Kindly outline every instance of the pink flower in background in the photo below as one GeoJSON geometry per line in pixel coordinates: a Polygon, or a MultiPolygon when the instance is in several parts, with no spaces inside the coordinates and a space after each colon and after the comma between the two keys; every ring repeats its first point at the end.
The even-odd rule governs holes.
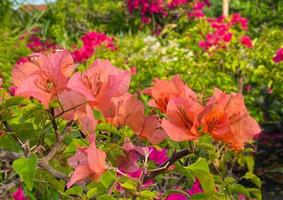
{"type": "Polygon", "coordinates": [[[273,61],[276,63],[280,63],[279,62],[283,61],[283,48],[279,48],[276,53],[277,54],[273,57],[273,61]]]}
{"type": "Polygon", "coordinates": [[[130,68],[131,75],[136,75],[137,73],[137,67],[133,66],[130,68]]]}
{"type": "Polygon", "coordinates": [[[14,200],[28,200],[25,196],[23,189],[21,187],[17,187],[19,188],[12,194],[14,200]]]}
{"type": "Polygon", "coordinates": [[[72,54],[74,61],[79,63],[84,62],[88,59],[94,54],[96,49],[98,46],[105,45],[105,47],[113,51],[114,51],[117,49],[113,41],[113,38],[111,37],[106,36],[104,33],[92,32],[88,32],[88,33],[82,36],[81,39],[83,42],[83,46],[79,49],[73,51],[72,54]]]}
{"type": "Polygon", "coordinates": [[[2,87],[3,83],[3,78],[0,77],[0,89],[2,87]]]}
{"type": "Polygon", "coordinates": [[[246,200],[246,196],[242,194],[238,194],[238,200],[246,200]]]}
{"type": "Polygon", "coordinates": [[[188,192],[190,196],[195,195],[193,194],[203,193],[203,190],[198,179],[197,178],[192,186],[193,187],[189,190],[186,191],[188,192]]]}
{"type": "Polygon", "coordinates": [[[12,96],[14,96],[17,88],[16,86],[10,86],[8,90],[9,90],[9,94],[12,96]]]}
{"type": "MultiPolygon", "coordinates": [[[[208,32],[205,36],[202,36],[206,39],[201,40],[199,43],[199,47],[206,51],[210,50],[225,49],[229,44],[232,40],[233,34],[232,35],[233,31],[232,28],[236,25],[240,25],[242,30],[247,30],[247,26],[248,22],[246,18],[241,17],[241,15],[237,13],[234,13],[230,18],[226,19],[225,17],[221,16],[217,18],[207,18],[207,22],[209,23],[212,30],[208,32]]],[[[250,37],[245,35],[240,40],[241,44],[248,48],[252,48],[253,47],[252,42],[250,37]]]]}
{"type": "Polygon", "coordinates": [[[272,94],[273,93],[273,89],[270,87],[268,88],[266,89],[268,90],[266,90],[268,94],[272,94]]]}
{"type": "Polygon", "coordinates": [[[247,48],[252,48],[253,46],[252,41],[250,37],[246,35],[244,35],[241,39],[241,44],[245,46],[247,48]]]}
{"type": "Polygon", "coordinates": [[[165,200],[188,200],[187,196],[183,194],[179,193],[171,193],[173,194],[168,195],[165,200]]]}
{"type": "Polygon", "coordinates": [[[246,91],[249,92],[252,90],[252,86],[250,85],[246,85],[245,88],[246,91]]]}
{"type": "Polygon", "coordinates": [[[243,30],[247,30],[248,28],[248,20],[240,15],[240,13],[236,13],[232,14],[230,23],[233,25],[239,24],[242,29],[243,30]]]}
{"type": "Polygon", "coordinates": [[[154,147],[150,147],[150,152],[149,159],[153,161],[158,165],[160,165],[167,161],[168,159],[167,150],[165,149],[158,149],[154,147]]]}
{"type": "Polygon", "coordinates": [[[172,8],[178,7],[185,4],[189,2],[189,0],[172,0],[167,2],[169,3],[167,5],[169,9],[174,9],[172,8]]]}
{"type": "Polygon", "coordinates": [[[15,63],[18,64],[22,64],[29,61],[29,58],[27,57],[22,57],[15,63]]]}

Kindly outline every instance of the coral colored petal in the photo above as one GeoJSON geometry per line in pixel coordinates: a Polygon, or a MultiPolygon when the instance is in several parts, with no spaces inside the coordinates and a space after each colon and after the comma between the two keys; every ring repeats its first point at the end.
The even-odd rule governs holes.
{"type": "Polygon", "coordinates": [[[73,184],[81,181],[89,177],[90,175],[89,167],[86,165],[80,165],[82,166],[78,166],[74,171],[71,178],[68,182],[67,184],[67,188],[70,188],[73,184]]]}
{"type": "Polygon", "coordinates": [[[168,121],[169,120],[163,119],[161,125],[163,129],[164,129],[166,133],[169,137],[171,139],[174,141],[179,142],[189,140],[193,140],[197,138],[196,136],[190,135],[187,134],[188,130],[184,128],[177,126],[176,126],[168,121]]]}

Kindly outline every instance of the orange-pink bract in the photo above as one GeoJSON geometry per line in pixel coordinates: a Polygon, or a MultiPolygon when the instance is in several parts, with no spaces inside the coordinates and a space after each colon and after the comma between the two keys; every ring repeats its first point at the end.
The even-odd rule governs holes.
{"type": "Polygon", "coordinates": [[[47,108],[51,99],[63,91],[66,87],[68,81],[67,77],[71,75],[75,67],[71,56],[67,51],[59,50],[53,53],[36,53],[31,55],[29,61],[24,63],[18,64],[14,67],[12,73],[13,81],[17,89],[15,94],[20,96],[29,97],[33,97],[39,100],[47,108]]]}
{"type": "Polygon", "coordinates": [[[121,127],[126,125],[132,129],[139,137],[147,139],[151,144],[157,144],[161,142],[166,136],[163,129],[160,126],[159,120],[157,116],[144,116],[144,106],[142,102],[137,99],[130,93],[126,93],[125,95],[118,97],[114,97],[111,101],[111,105],[108,110],[104,111],[103,113],[108,122],[121,127]]]}
{"type": "Polygon", "coordinates": [[[144,121],[144,107],[142,102],[138,100],[132,95],[130,93],[126,93],[125,95],[118,97],[113,97],[111,101],[111,105],[108,110],[105,111],[104,114],[108,122],[112,123],[117,126],[123,126],[127,125],[129,127],[136,133],[140,132],[142,128],[144,121]]]}
{"type": "Polygon", "coordinates": [[[60,103],[60,107],[56,109],[56,115],[58,115],[62,114],[62,118],[63,118],[69,121],[73,120],[77,120],[79,124],[81,127],[82,132],[86,135],[95,134],[95,129],[97,124],[97,120],[94,117],[93,112],[91,106],[87,104],[87,102],[86,98],[77,92],[72,90],[64,90],[59,96],[58,94],[58,99],[60,103]]]}
{"type": "Polygon", "coordinates": [[[143,129],[138,133],[139,137],[147,139],[151,144],[158,144],[163,141],[166,137],[167,136],[165,132],[161,126],[160,120],[158,116],[146,116],[144,119],[143,129]]]}
{"type": "Polygon", "coordinates": [[[106,155],[104,151],[98,150],[93,140],[89,147],[85,148],[79,148],[74,156],[69,159],[68,160],[69,165],[73,167],[75,169],[73,173],[71,178],[67,184],[67,188],[70,188],[73,184],[84,180],[90,177],[93,180],[97,181],[100,177],[106,170],[106,161],[105,163],[106,155]]]}
{"type": "Polygon", "coordinates": [[[101,111],[107,110],[111,103],[111,98],[121,96],[127,92],[129,87],[131,76],[129,71],[119,69],[115,67],[107,60],[101,60],[97,59],[90,67],[87,71],[81,74],[76,72],[71,78],[68,83],[67,87],[75,91],[76,91],[85,97],[91,106],[97,108],[101,111]]]}
{"type": "Polygon", "coordinates": [[[210,134],[216,139],[228,144],[231,148],[237,151],[244,149],[244,144],[252,140],[256,134],[260,134],[261,130],[255,119],[250,116],[245,106],[244,101],[243,95],[239,93],[225,94],[220,90],[215,88],[214,90],[213,97],[210,98],[204,110],[200,116],[201,122],[204,126],[204,130],[210,134]]]}
{"type": "Polygon", "coordinates": [[[158,108],[161,112],[166,113],[167,107],[167,105],[170,99],[178,97],[190,98],[194,100],[195,100],[197,99],[196,95],[190,88],[186,86],[179,75],[175,75],[172,79],[173,80],[157,80],[159,79],[154,80],[154,86],[146,89],[143,91],[154,99],[149,102],[150,106],[158,108]]]}
{"type": "Polygon", "coordinates": [[[196,139],[201,135],[198,131],[199,124],[198,117],[203,108],[203,106],[191,98],[186,98],[178,97],[180,98],[171,99],[168,104],[166,113],[167,117],[167,119],[163,119],[161,125],[170,139],[177,142],[184,141],[188,141],[196,139]]]}

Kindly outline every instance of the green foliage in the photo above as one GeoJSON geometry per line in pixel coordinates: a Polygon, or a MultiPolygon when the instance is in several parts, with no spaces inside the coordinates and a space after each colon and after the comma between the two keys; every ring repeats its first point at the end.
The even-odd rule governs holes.
{"type": "Polygon", "coordinates": [[[26,158],[20,158],[14,161],[12,167],[13,165],[13,168],[21,178],[21,179],[26,185],[29,190],[32,190],[34,185],[34,178],[36,170],[38,160],[36,156],[37,155],[31,155],[30,157],[26,158]]]}

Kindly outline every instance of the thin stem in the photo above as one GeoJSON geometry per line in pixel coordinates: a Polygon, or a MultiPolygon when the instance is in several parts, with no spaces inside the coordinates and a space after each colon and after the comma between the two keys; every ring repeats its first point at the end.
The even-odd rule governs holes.
{"type": "Polygon", "coordinates": [[[49,162],[56,154],[61,147],[62,145],[62,141],[69,131],[73,123],[73,121],[69,121],[71,122],[68,122],[61,135],[59,136],[57,141],[53,146],[51,150],[43,159],[47,162],[49,162]]]}
{"type": "Polygon", "coordinates": [[[144,178],[143,182],[147,182],[146,181],[151,179],[165,171],[172,165],[177,161],[186,156],[192,152],[188,149],[183,149],[173,154],[166,162],[159,166],[159,168],[158,168],[147,175],[144,178]]]}
{"type": "Polygon", "coordinates": [[[66,110],[64,110],[60,113],[54,116],[53,118],[57,118],[61,116],[65,113],[77,108],[87,103],[88,102],[84,102],[82,103],[77,105],[73,107],[66,110]]]}
{"type": "Polygon", "coordinates": [[[54,118],[54,114],[55,116],[54,112],[54,108],[51,108],[50,111],[50,115],[51,115],[50,119],[55,133],[56,139],[57,142],[59,139],[59,134],[57,125],[56,120],[56,118],[54,118]]]}

